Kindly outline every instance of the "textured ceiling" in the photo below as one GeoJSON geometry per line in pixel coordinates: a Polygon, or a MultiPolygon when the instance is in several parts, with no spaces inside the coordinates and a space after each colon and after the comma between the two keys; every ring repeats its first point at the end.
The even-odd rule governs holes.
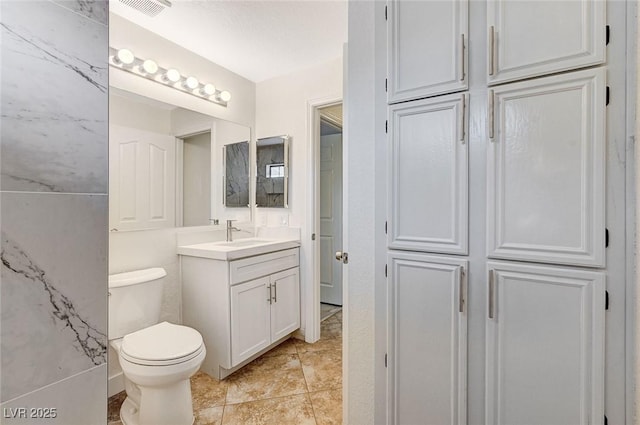
{"type": "Polygon", "coordinates": [[[340,57],[347,38],[347,7],[346,0],[309,1],[305,0],[289,1],[272,0],[254,1],[222,1],[216,0],[200,1],[174,0],[171,7],[164,10],[158,16],[151,18],[116,0],[110,2],[110,11],[250,80],[257,82],[307,68],[340,57]]]}

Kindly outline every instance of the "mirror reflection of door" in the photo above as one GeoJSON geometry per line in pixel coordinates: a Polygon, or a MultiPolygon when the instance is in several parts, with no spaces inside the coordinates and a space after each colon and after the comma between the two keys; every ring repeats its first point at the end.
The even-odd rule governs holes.
{"type": "Polygon", "coordinates": [[[210,224],[211,184],[211,131],[202,133],[183,138],[183,186],[182,191],[183,195],[183,226],[200,226],[210,224]]]}
{"type": "Polygon", "coordinates": [[[342,306],[342,263],[337,262],[334,256],[336,251],[342,251],[342,128],[336,123],[321,118],[320,130],[320,263],[321,303],[342,306]]]}

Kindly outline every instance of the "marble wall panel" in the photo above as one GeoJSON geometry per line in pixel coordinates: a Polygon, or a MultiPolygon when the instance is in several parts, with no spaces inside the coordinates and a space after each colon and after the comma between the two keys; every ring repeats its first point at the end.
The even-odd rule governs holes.
{"type": "MultiPolygon", "coordinates": [[[[0,294],[0,368],[2,375],[0,386],[0,401],[6,401],[91,368],[105,363],[107,354],[107,236],[108,215],[106,195],[89,195],[3,192],[0,199],[2,223],[1,257],[2,261],[0,294]]],[[[94,391],[90,386],[84,389],[94,391]]]]}
{"type": "Polygon", "coordinates": [[[284,177],[266,177],[266,169],[268,164],[284,164],[284,144],[281,145],[275,145],[259,146],[257,149],[257,171],[256,202],[259,207],[284,207],[284,177]]]}
{"type": "Polygon", "coordinates": [[[107,366],[104,364],[65,379],[52,385],[47,386],[21,397],[0,405],[3,415],[2,424],[7,425],[43,424],[50,425],[104,425],[106,421],[106,404],[107,394],[105,385],[107,366]],[[26,411],[25,417],[20,417],[20,408],[34,408],[55,409],[55,417],[43,418],[33,417],[29,413],[38,413],[26,411]]]}
{"type": "Polygon", "coordinates": [[[48,1],[1,1],[0,6],[1,17],[0,26],[2,42],[0,53],[2,58],[1,93],[2,122],[0,152],[1,190],[59,192],[107,193],[108,154],[107,111],[108,74],[107,70],[108,44],[108,27],[87,16],[104,21],[105,4],[85,1],[61,1],[75,10],[48,1]]]}

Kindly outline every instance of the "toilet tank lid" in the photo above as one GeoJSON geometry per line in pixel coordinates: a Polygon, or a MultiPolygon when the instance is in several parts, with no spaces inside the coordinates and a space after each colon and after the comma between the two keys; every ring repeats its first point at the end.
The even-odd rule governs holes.
{"type": "Polygon", "coordinates": [[[109,275],[108,282],[109,288],[113,288],[138,284],[140,283],[147,282],[165,277],[167,274],[165,269],[159,267],[157,268],[151,268],[109,275]]]}

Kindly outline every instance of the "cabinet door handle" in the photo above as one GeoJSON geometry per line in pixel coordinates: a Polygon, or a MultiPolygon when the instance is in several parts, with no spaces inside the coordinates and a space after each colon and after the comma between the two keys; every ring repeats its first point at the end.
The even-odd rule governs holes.
{"type": "Polygon", "coordinates": [[[489,90],[488,104],[489,126],[489,137],[493,142],[494,136],[494,119],[495,121],[494,112],[494,92],[493,90],[489,90]]]}
{"type": "Polygon", "coordinates": [[[459,313],[463,313],[464,311],[464,289],[465,271],[464,267],[460,267],[459,298],[459,313]]]}
{"type": "Polygon", "coordinates": [[[464,81],[465,79],[465,35],[461,33],[461,59],[460,57],[461,68],[460,81],[464,81]]]}
{"type": "Polygon", "coordinates": [[[465,141],[465,129],[466,107],[466,95],[462,93],[461,100],[461,116],[459,133],[460,135],[460,140],[464,145],[465,141]]]}
{"type": "Polygon", "coordinates": [[[495,30],[494,26],[490,26],[489,33],[489,75],[492,76],[494,75],[495,71],[494,56],[495,58],[495,30]]]}
{"type": "Polygon", "coordinates": [[[274,289],[274,293],[273,302],[276,303],[277,303],[277,282],[276,282],[272,285],[274,289]]]}
{"type": "Polygon", "coordinates": [[[269,285],[268,284],[267,289],[269,292],[268,299],[266,300],[270,303],[268,304],[272,304],[271,287],[271,285],[269,285]]]}
{"type": "Polygon", "coordinates": [[[489,319],[494,319],[494,301],[495,293],[494,295],[495,289],[495,271],[490,269],[489,273],[488,294],[488,315],[489,319]]]}

